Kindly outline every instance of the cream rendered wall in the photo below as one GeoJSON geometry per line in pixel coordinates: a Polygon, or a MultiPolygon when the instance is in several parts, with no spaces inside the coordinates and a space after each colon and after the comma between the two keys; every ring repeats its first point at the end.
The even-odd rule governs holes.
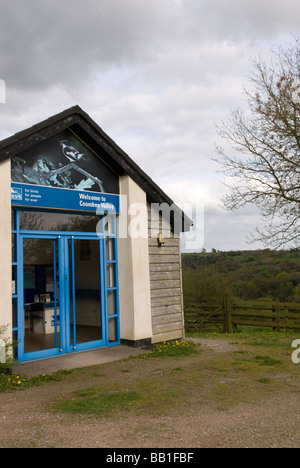
{"type": "Polygon", "coordinates": [[[148,219],[146,195],[144,191],[128,176],[120,177],[121,213],[118,218],[118,252],[120,315],[120,329],[121,339],[134,341],[152,338],[151,304],[149,264],[148,229],[148,219]]]}
{"type": "Polygon", "coordinates": [[[0,164],[0,194],[1,204],[0,227],[0,308],[0,326],[4,325],[8,325],[7,336],[11,338],[12,334],[12,281],[11,234],[11,170],[10,159],[0,164]]]}

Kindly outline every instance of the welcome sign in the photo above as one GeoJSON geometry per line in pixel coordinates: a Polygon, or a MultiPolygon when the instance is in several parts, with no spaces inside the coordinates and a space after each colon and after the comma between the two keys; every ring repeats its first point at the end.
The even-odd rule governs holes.
{"type": "Polygon", "coordinates": [[[56,189],[51,187],[23,184],[11,183],[11,202],[13,206],[43,209],[52,209],[70,211],[82,211],[95,214],[106,213],[112,213],[119,214],[119,195],[74,190],[62,189],[56,189]]]}
{"type": "Polygon", "coordinates": [[[11,200],[13,206],[74,211],[86,211],[90,213],[119,213],[119,176],[107,166],[101,158],[101,154],[97,154],[76,136],[71,130],[67,129],[27,150],[12,159],[11,168],[11,200]]]}

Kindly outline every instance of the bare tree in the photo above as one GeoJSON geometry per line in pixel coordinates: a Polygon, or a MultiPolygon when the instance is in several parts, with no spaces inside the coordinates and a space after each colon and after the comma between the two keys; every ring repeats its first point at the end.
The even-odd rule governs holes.
{"type": "Polygon", "coordinates": [[[235,210],[250,203],[259,207],[263,218],[267,221],[264,233],[257,229],[252,236],[253,240],[261,240],[266,244],[278,248],[288,243],[300,246],[300,47],[299,40],[295,39],[293,43],[285,49],[281,47],[272,52],[272,59],[268,64],[260,59],[253,61],[253,69],[249,77],[252,91],[246,91],[248,103],[248,114],[240,110],[232,111],[229,120],[218,127],[218,133],[230,146],[234,151],[234,155],[229,155],[220,147],[216,147],[220,157],[217,161],[222,165],[221,172],[233,178],[233,185],[228,185],[230,192],[223,200],[226,209],[235,210]]]}

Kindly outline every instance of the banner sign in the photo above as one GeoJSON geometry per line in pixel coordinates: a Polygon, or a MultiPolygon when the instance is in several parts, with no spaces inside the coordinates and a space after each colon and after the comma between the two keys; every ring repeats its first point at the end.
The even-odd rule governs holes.
{"type": "Polygon", "coordinates": [[[23,152],[12,158],[11,163],[11,181],[15,183],[27,184],[73,190],[78,191],[85,191],[101,193],[119,194],[119,176],[104,162],[105,155],[104,150],[99,149],[97,155],[77,137],[71,130],[67,129],[39,143],[29,150],[23,152]]]}
{"type": "Polygon", "coordinates": [[[13,206],[41,209],[51,209],[71,211],[83,211],[95,214],[106,213],[119,213],[119,197],[118,195],[86,191],[74,190],[27,184],[11,183],[11,202],[13,206]]]}

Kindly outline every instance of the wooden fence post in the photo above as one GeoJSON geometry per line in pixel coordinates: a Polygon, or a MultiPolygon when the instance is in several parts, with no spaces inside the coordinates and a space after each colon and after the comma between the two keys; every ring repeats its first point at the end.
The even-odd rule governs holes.
{"type": "Polygon", "coordinates": [[[286,333],[288,331],[289,319],[289,314],[287,306],[284,307],[284,313],[285,323],[286,327],[285,325],[285,329],[286,333]]]}
{"type": "Polygon", "coordinates": [[[223,332],[226,333],[232,333],[233,326],[232,325],[232,303],[231,298],[229,295],[225,295],[223,305],[223,332]]]}
{"type": "Polygon", "coordinates": [[[273,327],[273,331],[275,331],[280,332],[281,328],[280,326],[281,320],[281,311],[279,306],[277,305],[276,305],[272,307],[273,316],[272,321],[272,322],[276,323],[276,326],[273,327]]]}

